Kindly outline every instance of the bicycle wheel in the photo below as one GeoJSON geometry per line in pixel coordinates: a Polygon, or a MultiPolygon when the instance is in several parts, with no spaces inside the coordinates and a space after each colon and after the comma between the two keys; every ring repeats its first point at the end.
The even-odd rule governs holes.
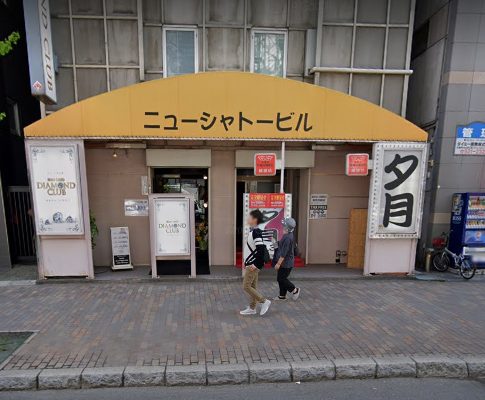
{"type": "Polygon", "coordinates": [[[434,255],[432,261],[433,266],[436,270],[440,272],[444,272],[450,267],[451,263],[450,257],[449,256],[446,252],[442,251],[435,254],[434,255]]]}
{"type": "Polygon", "coordinates": [[[460,267],[460,274],[463,278],[468,280],[474,277],[476,271],[476,267],[472,262],[472,261],[468,259],[464,259],[461,264],[460,267]]]}

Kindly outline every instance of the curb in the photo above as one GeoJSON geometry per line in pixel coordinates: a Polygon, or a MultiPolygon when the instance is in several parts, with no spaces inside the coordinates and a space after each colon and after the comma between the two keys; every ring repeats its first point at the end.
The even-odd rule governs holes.
{"type": "Polygon", "coordinates": [[[253,363],[223,364],[161,366],[143,366],[51,369],[19,370],[0,370],[0,390],[5,391],[22,390],[67,389],[146,386],[227,385],[260,383],[295,382],[302,382],[341,379],[369,379],[407,377],[425,378],[430,377],[472,379],[485,378],[485,356],[447,357],[442,356],[353,358],[349,359],[316,360],[297,362],[253,363]]]}

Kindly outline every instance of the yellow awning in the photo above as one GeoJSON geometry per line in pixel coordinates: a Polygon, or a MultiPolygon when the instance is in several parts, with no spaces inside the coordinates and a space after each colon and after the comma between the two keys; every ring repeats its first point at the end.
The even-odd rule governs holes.
{"type": "Polygon", "coordinates": [[[335,91],[310,84],[257,74],[237,72],[208,72],[156,80],[133,85],[96,96],[64,108],[25,128],[25,137],[65,138],[134,139],[164,138],[271,140],[393,141],[426,141],[428,136],[425,132],[402,117],[366,101],[335,91]]]}

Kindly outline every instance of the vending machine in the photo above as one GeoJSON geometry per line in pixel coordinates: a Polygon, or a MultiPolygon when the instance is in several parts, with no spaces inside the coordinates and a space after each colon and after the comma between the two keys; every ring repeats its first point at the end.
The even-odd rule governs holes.
{"type": "Polygon", "coordinates": [[[472,257],[473,261],[477,263],[478,267],[485,268],[485,193],[454,193],[452,200],[452,209],[450,227],[450,232],[448,248],[453,252],[457,254],[463,253],[472,257]]]}

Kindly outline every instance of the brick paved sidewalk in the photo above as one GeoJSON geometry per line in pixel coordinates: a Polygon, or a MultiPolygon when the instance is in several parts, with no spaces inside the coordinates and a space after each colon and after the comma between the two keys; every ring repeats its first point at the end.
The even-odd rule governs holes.
{"type": "MultiPolygon", "coordinates": [[[[58,368],[96,366],[158,365],[284,361],[293,361],[374,356],[425,355],[485,355],[485,289],[480,281],[446,283],[398,280],[394,281],[356,281],[304,282],[301,300],[274,304],[266,316],[240,317],[237,311],[248,303],[238,282],[151,283],[133,284],[68,284],[3,287],[0,296],[0,330],[35,330],[39,333],[10,360],[4,369],[58,368]]],[[[277,291],[276,283],[265,281],[260,284],[264,293],[275,295],[277,291]]]]}

